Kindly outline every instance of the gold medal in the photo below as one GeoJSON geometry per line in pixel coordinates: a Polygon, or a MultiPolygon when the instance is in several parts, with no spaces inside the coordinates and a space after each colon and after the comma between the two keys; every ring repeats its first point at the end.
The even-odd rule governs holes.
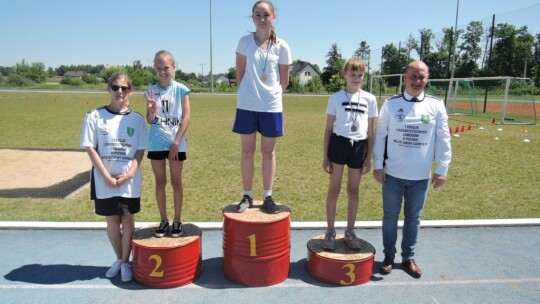
{"type": "Polygon", "coordinates": [[[261,74],[260,77],[261,81],[265,82],[267,79],[267,77],[265,73],[261,74]]]}
{"type": "Polygon", "coordinates": [[[354,125],[353,124],[350,128],[350,129],[352,132],[356,132],[357,131],[357,127],[354,125]]]}

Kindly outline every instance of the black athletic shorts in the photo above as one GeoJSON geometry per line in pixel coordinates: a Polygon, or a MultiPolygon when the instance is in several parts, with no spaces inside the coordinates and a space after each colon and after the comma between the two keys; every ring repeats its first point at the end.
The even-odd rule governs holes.
{"type": "MultiPolygon", "coordinates": [[[[106,216],[112,216],[117,215],[121,216],[138,213],[140,210],[140,197],[135,198],[115,197],[100,199],[97,198],[95,181],[93,177],[93,171],[92,173],[90,183],[90,197],[95,203],[95,213],[99,215],[106,216]]],[[[92,170],[96,170],[93,167],[92,170]]]]}
{"type": "Polygon", "coordinates": [[[367,140],[352,141],[352,145],[350,139],[342,136],[339,136],[334,133],[331,136],[328,148],[328,157],[331,162],[341,165],[346,165],[350,168],[355,169],[361,169],[366,158],[367,154],[367,140]]]}
{"type": "MultiPolygon", "coordinates": [[[[169,151],[148,151],[147,154],[147,158],[153,160],[162,160],[167,159],[169,155],[169,151]]],[[[187,156],[186,152],[178,152],[178,159],[179,161],[183,161],[187,159],[187,156]]]]}
{"type": "Polygon", "coordinates": [[[140,210],[140,198],[110,197],[112,198],[100,199],[95,199],[95,213],[99,215],[106,216],[115,216],[113,215],[123,216],[138,213],[140,210]]]}

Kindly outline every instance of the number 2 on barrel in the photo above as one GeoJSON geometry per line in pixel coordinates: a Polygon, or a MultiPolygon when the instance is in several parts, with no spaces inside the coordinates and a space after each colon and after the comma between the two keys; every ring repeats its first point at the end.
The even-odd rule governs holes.
{"type": "Polygon", "coordinates": [[[156,263],[156,265],[152,272],[148,275],[151,277],[160,277],[160,278],[164,276],[164,270],[158,271],[160,268],[162,263],[162,259],[159,255],[155,254],[153,254],[147,259],[150,260],[154,260],[156,263]]]}

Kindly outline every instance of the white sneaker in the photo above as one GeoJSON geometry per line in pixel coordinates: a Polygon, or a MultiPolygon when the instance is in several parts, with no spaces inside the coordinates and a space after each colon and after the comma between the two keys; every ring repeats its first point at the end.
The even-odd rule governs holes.
{"type": "Polygon", "coordinates": [[[132,280],[133,278],[131,267],[128,263],[125,263],[121,265],[121,280],[124,282],[128,282],[132,280]]]}
{"type": "Polygon", "coordinates": [[[116,260],[108,270],[106,273],[106,277],[109,278],[115,277],[120,271],[121,265],[121,264],[120,260],[116,260]]]}

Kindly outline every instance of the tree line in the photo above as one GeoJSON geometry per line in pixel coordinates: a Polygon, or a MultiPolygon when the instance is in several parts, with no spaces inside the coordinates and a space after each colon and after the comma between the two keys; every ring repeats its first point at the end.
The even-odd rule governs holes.
{"type": "MultiPolygon", "coordinates": [[[[466,28],[455,31],[451,28],[442,28],[443,36],[438,40],[431,29],[421,28],[417,39],[411,33],[406,41],[397,45],[390,43],[382,47],[380,57],[380,67],[370,67],[372,56],[380,56],[372,53],[371,48],[366,41],[362,41],[352,55],[363,59],[368,67],[368,73],[364,80],[366,84],[371,75],[401,74],[408,63],[415,59],[423,60],[430,68],[430,77],[434,79],[447,79],[451,77],[451,66],[454,61],[453,78],[493,76],[505,76],[531,78],[538,86],[540,82],[540,33],[534,35],[529,32],[527,26],[519,28],[506,23],[501,23],[486,30],[480,21],[471,21],[466,28]]],[[[85,71],[85,76],[81,79],[65,79],[66,84],[79,86],[85,83],[97,83],[117,72],[124,72],[129,74],[136,88],[140,88],[157,81],[153,68],[148,66],[143,66],[138,59],[130,66],[106,68],[102,65],[64,65],[46,70],[43,63],[28,63],[23,60],[12,67],[0,67],[0,77],[7,76],[3,81],[8,85],[22,87],[44,82],[48,77],[62,76],[68,71],[85,71]]],[[[320,76],[312,78],[307,84],[302,85],[297,77],[291,77],[288,89],[291,92],[311,92],[320,93],[337,91],[343,87],[343,80],[340,73],[345,61],[337,44],[333,42],[326,56],[326,66],[321,70],[317,65],[313,65],[320,76]]],[[[194,73],[187,73],[177,70],[176,79],[192,86],[201,86],[202,79],[194,73]]],[[[230,80],[235,78],[235,68],[229,68],[227,76],[230,80]]]]}

